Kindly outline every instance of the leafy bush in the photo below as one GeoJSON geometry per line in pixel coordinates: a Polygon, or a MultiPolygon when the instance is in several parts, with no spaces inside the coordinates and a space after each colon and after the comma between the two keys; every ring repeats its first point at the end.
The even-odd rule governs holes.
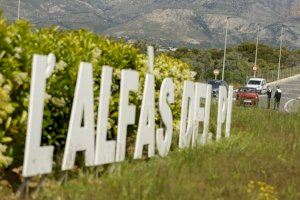
{"type": "MultiPolygon", "coordinates": [[[[57,63],[53,75],[47,80],[43,128],[43,134],[42,143],[54,145],[57,152],[61,151],[64,146],[69,120],[77,75],[78,68],[80,61],[84,61],[92,63],[94,72],[94,95],[96,100],[95,109],[95,115],[97,112],[97,98],[99,95],[102,65],[111,65],[114,69],[111,105],[110,110],[109,128],[111,133],[110,137],[114,138],[116,133],[118,112],[120,73],[122,69],[133,69],[141,72],[139,93],[132,100],[133,104],[141,101],[143,83],[145,74],[147,70],[147,59],[145,55],[139,54],[137,49],[123,42],[119,42],[103,37],[94,34],[86,30],[62,31],[57,28],[39,29],[32,27],[28,21],[19,21],[9,25],[4,18],[0,17],[0,69],[1,74],[0,95],[0,143],[9,142],[9,149],[13,148],[14,165],[20,164],[22,160],[26,129],[27,115],[29,97],[30,75],[33,54],[37,53],[46,55],[51,52],[55,54],[57,63]]],[[[164,77],[173,77],[176,85],[176,102],[173,108],[175,121],[178,121],[180,116],[180,108],[181,93],[183,80],[191,79],[188,65],[178,60],[170,58],[165,55],[159,55],[155,60],[155,68],[154,72],[156,79],[156,88],[158,90],[164,77]]],[[[134,137],[136,128],[132,127],[130,137],[134,137]]],[[[0,159],[0,168],[3,163],[0,159]]],[[[5,152],[4,147],[1,152],[5,152]]]]}
{"type": "Polygon", "coordinates": [[[7,166],[11,163],[12,159],[10,157],[6,156],[5,155],[7,147],[5,144],[11,142],[11,138],[6,136],[5,133],[6,130],[9,129],[12,119],[10,116],[14,111],[14,107],[10,101],[10,89],[9,82],[6,81],[1,73],[0,74],[0,126],[0,168],[3,167],[7,166]]]}

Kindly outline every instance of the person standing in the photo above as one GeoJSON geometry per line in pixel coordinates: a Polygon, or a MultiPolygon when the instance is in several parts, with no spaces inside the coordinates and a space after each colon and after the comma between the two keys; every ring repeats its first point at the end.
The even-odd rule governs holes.
{"type": "Polygon", "coordinates": [[[278,85],[274,96],[275,99],[274,108],[275,109],[279,109],[280,103],[282,92],[279,86],[278,85]]]}
{"type": "Polygon", "coordinates": [[[267,88],[267,108],[270,109],[271,103],[272,94],[272,90],[268,85],[267,88]]]}

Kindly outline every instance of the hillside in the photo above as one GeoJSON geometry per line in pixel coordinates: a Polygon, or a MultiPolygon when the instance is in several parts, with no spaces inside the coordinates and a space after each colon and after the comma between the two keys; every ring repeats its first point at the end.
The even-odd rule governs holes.
{"type": "MultiPolygon", "coordinates": [[[[106,34],[129,39],[147,39],[156,42],[165,46],[179,46],[184,45],[202,47],[219,47],[223,46],[224,36],[225,20],[226,16],[230,16],[229,37],[229,44],[236,44],[242,41],[254,40],[258,22],[263,28],[261,35],[261,39],[265,44],[278,45],[278,40],[282,23],[286,26],[285,33],[285,45],[295,48],[300,48],[300,2],[296,0],[197,0],[180,1],[176,0],[138,0],[77,0],[73,1],[61,0],[51,0],[47,1],[31,0],[22,2],[21,17],[30,19],[35,24],[42,26],[57,25],[68,29],[87,28],[101,34],[106,34]]],[[[0,0],[0,6],[11,21],[16,19],[17,5],[17,1],[0,0]]]]}

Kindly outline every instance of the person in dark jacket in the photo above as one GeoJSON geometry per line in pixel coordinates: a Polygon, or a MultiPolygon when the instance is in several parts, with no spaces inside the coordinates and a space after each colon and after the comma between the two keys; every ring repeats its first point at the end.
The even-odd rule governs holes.
{"type": "Polygon", "coordinates": [[[280,103],[282,92],[279,86],[278,85],[274,96],[275,99],[274,108],[275,109],[279,109],[280,103]]]}
{"type": "Polygon", "coordinates": [[[270,109],[272,94],[272,90],[268,85],[267,87],[267,108],[270,109]]]}

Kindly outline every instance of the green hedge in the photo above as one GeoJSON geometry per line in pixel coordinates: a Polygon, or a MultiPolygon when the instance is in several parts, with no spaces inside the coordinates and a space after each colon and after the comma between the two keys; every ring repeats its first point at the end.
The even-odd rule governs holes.
{"type": "MultiPolygon", "coordinates": [[[[95,100],[99,94],[101,75],[101,70],[103,65],[111,65],[114,69],[113,85],[112,89],[113,97],[111,101],[109,127],[111,131],[111,137],[115,137],[118,113],[120,73],[122,69],[133,69],[139,71],[141,76],[140,81],[140,91],[136,96],[132,98],[132,102],[138,105],[141,99],[144,79],[144,75],[147,69],[147,59],[146,55],[141,54],[129,44],[121,41],[116,41],[99,36],[91,32],[84,30],[76,30],[72,31],[62,30],[56,27],[44,29],[35,28],[26,21],[18,21],[12,24],[8,24],[4,17],[0,16],[0,171],[11,163],[11,157],[14,158],[13,164],[17,166],[22,164],[24,144],[26,131],[27,116],[32,58],[35,53],[48,55],[51,52],[55,54],[57,62],[55,70],[51,77],[47,80],[43,128],[43,136],[42,143],[56,146],[56,151],[60,152],[64,146],[68,126],[78,69],[80,61],[90,62],[93,64],[94,76],[94,90],[95,100]]],[[[178,125],[180,114],[180,104],[183,81],[194,78],[190,76],[189,66],[181,61],[162,55],[155,58],[156,95],[158,96],[161,83],[165,77],[174,77],[173,81],[176,85],[176,103],[172,106],[175,122],[178,125]]],[[[132,127],[130,137],[134,138],[136,127],[132,127]]],[[[98,103],[96,100],[95,109],[96,116],[98,103]]]]}

